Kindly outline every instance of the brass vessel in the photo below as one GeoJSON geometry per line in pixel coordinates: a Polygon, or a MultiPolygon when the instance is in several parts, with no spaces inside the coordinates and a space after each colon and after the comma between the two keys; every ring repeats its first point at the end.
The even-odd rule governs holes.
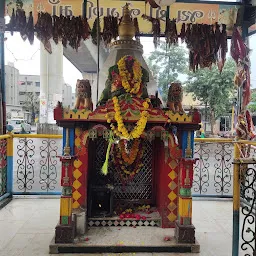
{"type": "Polygon", "coordinates": [[[120,40],[132,40],[135,35],[136,32],[135,27],[133,21],[131,17],[131,14],[129,9],[129,5],[127,2],[126,4],[123,8],[123,15],[122,20],[120,24],[118,29],[120,40]]]}

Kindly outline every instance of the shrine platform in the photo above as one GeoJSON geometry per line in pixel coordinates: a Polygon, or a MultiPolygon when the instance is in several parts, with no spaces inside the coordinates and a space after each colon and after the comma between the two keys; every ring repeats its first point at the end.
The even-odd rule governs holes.
{"type": "MultiPolygon", "coordinates": [[[[41,256],[49,256],[49,246],[50,242],[53,238],[56,224],[59,218],[59,199],[18,199],[14,198],[10,203],[0,210],[0,256],[32,256],[36,255],[41,256]]],[[[157,252],[151,253],[141,253],[137,252],[117,254],[116,256],[178,256],[184,255],[193,256],[231,256],[232,240],[232,201],[228,200],[209,201],[209,197],[207,201],[197,200],[193,200],[193,222],[196,228],[196,237],[200,245],[200,253],[161,253],[157,252]]],[[[163,241],[164,235],[173,236],[168,229],[164,229],[162,235],[158,239],[153,230],[150,226],[144,236],[148,236],[152,237],[152,243],[159,242],[164,245],[173,241],[163,241]]],[[[126,241],[118,235],[122,234],[127,230],[118,227],[108,229],[114,231],[109,233],[109,236],[102,237],[102,242],[107,241],[110,236],[115,238],[119,244],[126,241]]],[[[126,243],[134,246],[134,242],[142,245],[143,241],[139,235],[141,240],[136,239],[129,234],[139,233],[139,229],[130,227],[128,230],[126,243]]],[[[89,238],[88,244],[97,242],[89,233],[87,237],[89,238]]],[[[83,254],[71,253],[64,254],[60,253],[61,256],[78,256],[83,254]]],[[[115,256],[113,253],[97,254],[93,256],[115,256]]],[[[157,228],[160,233],[161,228],[157,228]]],[[[146,246],[147,241],[144,240],[146,246]]]]}
{"type": "Polygon", "coordinates": [[[158,252],[195,253],[200,253],[200,246],[197,241],[194,245],[188,244],[177,244],[174,237],[174,228],[168,229],[164,229],[157,227],[146,227],[126,226],[121,227],[93,227],[89,229],[87,235],[75,239],[74,244],[55,244],[54,239],[52,241],[50,248],[50,253],[54,254],[63,253],[115,253],[158,252]]]}

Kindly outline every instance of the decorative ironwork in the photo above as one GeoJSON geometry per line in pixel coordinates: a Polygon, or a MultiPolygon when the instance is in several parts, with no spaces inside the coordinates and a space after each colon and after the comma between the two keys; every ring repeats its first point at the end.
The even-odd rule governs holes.
{"type": "Polygon", "coordinates": [[[19,143],[17,146],[17,154],[19,158],[17,161],[18,166],[17,171],[17,180],[18,188],[19,190],[23,190],[23,192],[27,192],[27,191],[32,189],[32,185],[34,184],[34,167],[35,161],[33,157],[34,157],[35,153],[35,147],[34,143],[32,139],[22,138],[20,140],[19,138],[19,143]]]}
{"type": "Polygon", "coordinates": [[[107,130],[103,130],[103,138],[107,140],[109,139],[111,132],[111,130],[105,129],[107,130]]]}
{"type": "Polygon", "coordinates": [[[131,200],[142,200],[140,199],[149,200],[153,200],[153,170],[152,166],[153,152],[153,147],[151,143],[147,140],[143,140],[145,147],[145,151],[142,159],[143,167],[139,173],[134,176],[133,180],[124,185],[112,162],[112,160],[110,157],[108,175],[106,176],[101,175],[101,169],[105,160],[107,143],[103,137],[95,139],[95,161],[94,165],[95,171],[91,175],[90,186],[108,186],[113,185],[114,191],[114,199],[131,200]]]}
{"type": "Polygon", "coordinates": [[[208,143],[196,143],[195,145],[195,149],[194,158],[198,158],[200,160],[196,162],[196,163],[194,167],[194,173],[193,188],[194,192],[198,192],[201,194],[206,193],[209,186],[209,169],[210,165],[208,161],[209,160],[209,156],[210,150],[208,147],[208,143]]]}
{"type": "Polygon", "coordinates": [[[40,179],[39,183],[42,184],[41,188],[42,190],[46,190],[47,192],[50,190],[54,190],[57,183],[57,167],[56,167],[58,162],[57,159],[58,151],[58,147],[55,140],[47,139],[46,140],[42,140],[42,146],[40,146],[40,155],[42,159],[40,160],[40,164],[41,166],[39,175],[40,179]]]}
{"type": "Polygon", "coordinates": [[[97,129],[90,129],[89,132],[89,138],[93,140],[97,138],[98,136],[98,134],[97,129]]]}
{"type": "Polygon", "coordinates": [[[61,139],[45,138],[47,139],[35,138],[22,138],[16,139],[15,137],[14,142],[14,169],[16,177],[14,181],[14,193],[30,193],[30,194],[34,192],[38,193],[42,192],[45,193],[61,192],[61,186],[59,181],[61,173],[61,163],[56,157],[62,154],[61,139]]]}
{"type": "Polygon", "coordinates": [[[0,196],[4,195],[7,191],[7,140],[5,139],[1,140],[0,141],[0,196]]]}
{"type": "Polygon", "coordinates": [[[240,167],[246,166],[247,168],[244,174],[244,180],[242,180],[241,187],[241,192],[242,202],[244,202],[243,206],[242,207],[242,215],[243,223],[241,233],[242,242],[241,245],[241,249],[246,252],[245,256],[254,256],[256,251],[255,245],[256,243],[255,234],[255,229],[256,223],[255,219],[256,217],[255,213],[256,209],[256,168],[255,164],[254,166],[250,165],[250,166],[244,164],[240,167]]]}
{"type": "Polygon", "coordinates": [[[218,162],[214,164],[215,169],[214,178],[214,184],[215,190],[217,193],[221,193],[221,196],[230,192],[232,178],[231,175],[232,161],[233,145],[229,143],[220,143],[218,144],[217,145],[217,150],[216,148],[214,152],[215,154],[215,160],[218,162]]]}

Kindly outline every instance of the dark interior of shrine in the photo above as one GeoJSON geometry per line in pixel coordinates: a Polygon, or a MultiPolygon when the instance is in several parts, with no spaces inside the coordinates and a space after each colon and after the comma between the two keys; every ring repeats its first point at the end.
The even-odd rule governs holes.
{"type": "MultiPolygon", "coordinates": [[[[129,208],[133,209],[139,206],[145,205],[156,206],[156,192],[154,174],[155,170],[154,165],[154,148],[155,141],[150,142],[149,140],[144,139],[142,140],[143,148],[143,155],[141,159],[142,167],[140,171],[132,178],[124,177],[121,170],[114,163],[113,159],[110,159],[109,164],[108,173],[107,175],[103,175],[101,170],[106,157],[107,145],[108,147],[107,141],[102,137],[90,141],[89,163],[88,184],[88,217],[110,217],[120,213],[124,210],[129,208]]],[[[128,148],[131,147],[131,143],[128,143],[128,148]]],[[[119,145],[115,144],[115,148],[119,145]]]]}

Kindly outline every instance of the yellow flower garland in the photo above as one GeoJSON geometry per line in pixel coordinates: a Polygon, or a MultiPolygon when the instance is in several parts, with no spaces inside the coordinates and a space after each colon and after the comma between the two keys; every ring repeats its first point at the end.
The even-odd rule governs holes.
{"type": "Polygon", "coordinates": [[[133,71],[133,78],[131,81],[131,75],[128,71],[126,66],[125,59],[128,57],[126,56],[125,56],[119,60],[117,64],[118,66],[119,74],[121,78],[123,88],[125,89],[127,93],[136,94],[140,91],[142,80],[142,69],[140,64],[137,59],[134,58],[133,71]],[[131,88],[129,81],[130,79],[132,84],[133,84],[133,88],[131,88]]]}
{"type": "MultiPolygon", "coordinates": [[[[149,114],[148,111],[150,99],[146,99],[143,104],[144,109],[141,113],[140,119],[138,120],[134,129],[129,133],[124,124],[123,119],[121,113],[121,109],[119,105],[118,99],[117,97],[113,97],[114,108],[115,112],[115,119],[117,123],[117,129],[112,123],[110,126],[116,136],[127,139],[127,140],[132,139],[138,139],[143,133],[145,129],[147,122],[149,114]]],[[[110,123],[111,121],[110,119],[106,120],[110,123]]]]}

